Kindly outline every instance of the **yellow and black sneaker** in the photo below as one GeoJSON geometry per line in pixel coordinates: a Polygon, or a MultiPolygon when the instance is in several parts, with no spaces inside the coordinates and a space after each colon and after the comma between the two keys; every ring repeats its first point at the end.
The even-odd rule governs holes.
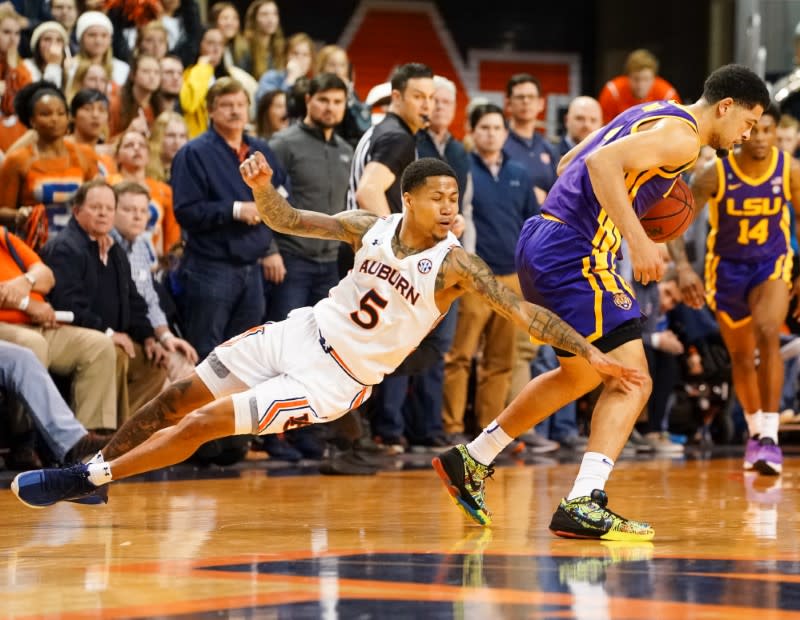
{"type": "Polygon", "coordinates": [[[493,467],[484,465],[472,458],[463,444],[460,444],[432,459],[432,465],[445,484],[447,490],[464,513],[480,525],[489,525],[491,521],[491,514],[486,507],[484,495],[485,489],[485,479],[494,473],[493,467]]]}
{"type": "Polygon", "coordinates": [[[567,538],[577,538],[619,541],[648,541],[653,539],[654,531],[650,524],[626,519],[607,509],[608,496],[603,490],[596,489],[589,495],[570,500],[562,499],[551,521],[549,528],[555,535],[567,538]]]}

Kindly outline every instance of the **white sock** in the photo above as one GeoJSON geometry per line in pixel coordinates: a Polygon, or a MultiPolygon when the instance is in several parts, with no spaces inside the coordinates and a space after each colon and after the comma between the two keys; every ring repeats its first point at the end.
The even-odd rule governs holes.
{"type": "Polygon", "coordinates": [[[85,463],[88,464],[100,463],[104,462],[104,458],[101,451],[97,451],[99,452],[95,455],[88,461],[85,463]]]}
{"type": "Polygon", "coordinates": [[[780,420],[778,412],[764,412],[761,414],[760,437],[772,439],[777,444],[778,442],[778,433],[780,420]]]}
{"type": "Polygon", "coordinates": [[[487,425],[484,429],[481,434],[466,446],[468,453],[477,461],[485,465],[490,465],[495,459],[498,454],[514,440],[502,428],[496,420],[487,425]]]}
{"type": "Polygon", "coordinates": [[[110,464],[104,461],[99,463],[91,463],[87,464],[89,472],[88,480],[97,487],[108,483],[112,481],[112,476],[110,464]]]}
{"type": "Polygon", "coordinates": [[[583,457],[579,472],[572,489],[567,497],[568,501],[579,497],[590,496],[593,489],[603,490],[606,483],[615,463],[608,457],[600,453],[594,452],[586,452],[583,457]]]}
{"type": "Polygon", "coordinates": [[[761,432],[762,411],[760,409],[753,413],[745,413],[744,415],[748,428],[750,438],[758,438],[761,432]]]}

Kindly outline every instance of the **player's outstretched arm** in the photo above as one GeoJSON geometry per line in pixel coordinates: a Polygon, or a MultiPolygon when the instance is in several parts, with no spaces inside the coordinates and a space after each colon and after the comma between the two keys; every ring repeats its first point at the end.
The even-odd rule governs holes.
{"type": "Polygon", "coordinates": [[[495,311],[512,321],[536,340],[583,357],[607,380],[613,378],[619,379],[623,388],[627,390],[642,383],[644,378],[638,370],[626,367],[604,354],[591,344],[570,326],[551,311],[523,300],[513,291],[498,281],[488,266],[482,259],[459,248],[453,248],[445,260],[441,276],[449,285],[480,294],[495,311]]]}
{"type": "Polygon", "coordinates": [[[247,185],[252,189],[256,206],[263,221],[274,231],[301,236],[338,240],[357,245],[365,232],[374,222],[377,216],[362,210],[342,212],[333,216],[312,211],[295,209],[276,191],[271,182],[273,172],[262,153],[256,152],[245,160],[240,166],[240,174],[247,185]]]}
{"type": "MultiPolygon", "coordinates": [[[[791,158],[790,178],[791,206],[795,211],[795,232],[800,231],[800,163],[797,159],[791,158]]],[[[793,283],[791,295],[800,299],[800,276],[793,283]]],[[[795,318],[800,319],[800,303],[795,308],[793,314],[795,318]]]]}

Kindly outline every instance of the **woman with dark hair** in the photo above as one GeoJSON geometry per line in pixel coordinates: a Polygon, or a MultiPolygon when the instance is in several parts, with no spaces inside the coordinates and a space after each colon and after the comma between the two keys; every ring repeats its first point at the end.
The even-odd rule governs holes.
{"type": "Polygon", "coordinates": [[[16,209],[25,206],[44,205],[47,211],[48,223],[51,237],[63,228],[70,219],[70,200],[82,183],[96,177],[99,172],[97,156],[90,147],[65,140],[68,127],[67,103],[63,93],[52,83],[40,81],[28,85],[19,91],[14,101],[15,110],[21,122],[37,133],[34,141],[9,153],[0,169],[0,206],[16,209]]]}
{"type": "Polygon", "coordinates": [[[113,148],[102,141],[108,136],[109,104],[108,98],[102,92],[92,89],[81,89],[73,98],[70,104],[70,108],[72,133],[66,138],[77,144],[84,145],[93,149],[98,157],[100,174],[105,177],[116,172],[116,163],[113,156],[113,148]]]}
{"type": "Polygon", "coordinates": [[[110,102],[109,119],[110,134],[113,138],[130,126],[132,121],[138,117],[143,118],[145,122],[137,121],[136,129],[145,133],[149,133],[149,129],[157,113],[157,92],[160,85],[160,76],[161,70],[159,61],[154,56],[144,55],[133,58],[130,65],[131,69],[127,79],[120,92],[118,97],[112,97],[110,102]]]}
{"type": "Polygon", "coordinates": [[[61,24],[55,21],[48,21],[42,23],[34,29],[31,39],[32,58],[24,60],[25,65],[31,75],[33,81],[46,80],[52,82],[62,90],[65,85],[65,61],[70,53],[68,34],[61,24]]]}
{"type": "Polygon", "coordinates": [[[281,90],[273,90],[265,93],[258,103],[255,122],[256,135],[262,139],[267,140],[275,133],[289,126],[287,94],[281,90]]]}

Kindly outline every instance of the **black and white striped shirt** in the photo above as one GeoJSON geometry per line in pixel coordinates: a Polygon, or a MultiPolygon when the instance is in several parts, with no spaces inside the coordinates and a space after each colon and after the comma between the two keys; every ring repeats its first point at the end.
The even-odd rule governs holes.
{"type": "Polygon", "coordinates": [[[408,126],[400,117],[393,113],[388,113],[381,122],[367,130],[356,147],[351,166],[347,204],[347,210],[359,209],[355,196],[358,184],[368,163],[374,161],[382,163],[395,175],[395,180],[385,193],[392,213],[402,213],[402,198],[400,188],[401,175],[405,168],[416,159],[416,139],[408,126]]]}

